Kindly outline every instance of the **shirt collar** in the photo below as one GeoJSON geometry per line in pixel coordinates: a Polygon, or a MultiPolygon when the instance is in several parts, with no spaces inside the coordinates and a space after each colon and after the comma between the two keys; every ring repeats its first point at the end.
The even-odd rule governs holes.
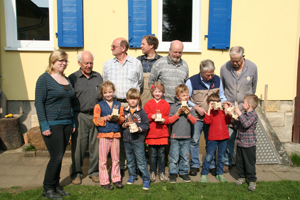
{"type": "Polygon", "coordinates": [[[156,53],[153,59],[147,59],[147,55],[143,55],[142,58],[142,60],[157,60],[158,58],[158,54],[156,53]]]}
{"type": "MultiPolygon", "coordinates": [[[[126,54],[126,58],[123,64],[123,65],[127,62],[131,62],[132,64],[133,60],[128,54],[126,54]]],[[[113,62],[119,62],[120,63],[118,59],[115,57],[113,58],[113,62]]]]}
{"type": "MultiPolygon", "coordinates": [[[[79,69],[79,78],[85,77],[86,76],[82,73],[81,69],[79,69]]],[[[93,72],[92,70],[89,78],[94,77],[92,76],[96,77],[97,76],[95,72],[94,74],[94,70],[93,72]]]]}
{"type": "MultiPolygon", "coordinates": [[[[125,109],[126,111],[130,111],[130,106],[128,105],[125,109]]],[[[141,109],[138,104],[136,110],[136,111],[140,111],[141,109]]]]}

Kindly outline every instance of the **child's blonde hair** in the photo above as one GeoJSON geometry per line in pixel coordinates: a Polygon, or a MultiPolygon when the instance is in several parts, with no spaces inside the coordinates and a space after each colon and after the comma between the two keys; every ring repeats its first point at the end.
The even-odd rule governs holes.
{"type": "Polygon", "coordinates": [[[209,104],[211,102],[220,102],[221,100],[220,95],[219,97],[218,93],[214,93],[210,95],[207,97],[207,103],[209,104]]]}
{"type": "Polygon", "coordinates": [[[165,93],[165,88],[163,83],[159,82],[153,82],[151,85],[150,89],[151,93],[152,94],[154,90],[158,89],[164,93],[165,93]]]}
{"type": "Polygon", "coordinates": [[[188,88],[185,84],[182,84],[178,85],[175,89],[175,91],[176,95],[180,94],[178,93],[189,92],[189,89],[188,88]]]}
{"type": "Polygon", "coordinates": [[[257,107],[258,103],[258,97],[256,95],[252,94],[249,94],[245,96],[244,99],[245,100],[252,106],[253,110],[257,107]]]}
{"type": "Polygon", "coordinates": [[[104,89],[107,87],[111,87],[114,92],[115,92],[115,88],[114,84],[110,81],[107,81],[103,82],[100,86],[99,88],[98,86],[98,96],[100,99],[103,95],[104,89]]]}
{"type": "Polygon", "coordinates": [[[130,88],[127,93],[126,96],[127,99],[139,99],[140,97],[140,93],[138,89],[134,88],[130,88]]]}

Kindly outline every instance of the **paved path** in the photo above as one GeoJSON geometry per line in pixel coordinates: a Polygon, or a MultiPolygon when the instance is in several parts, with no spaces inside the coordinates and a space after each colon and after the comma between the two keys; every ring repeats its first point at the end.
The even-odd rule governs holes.
{"type": "MultiPolygon", "coordinates": [[[[37,156],[31,157],[24,157],[25,154],[16,150],[11,151],[0,152],[0,188],[9,188],[13,186],[19,186],[23,188],[41,187],[42,185],[45,171],[49,158],[46,153],[37,153],[37,156]]],[[[269,181],[292,180],[300,180],[300,167],[295,167],[280,165],[257,165],[257,173],[258,181],[269,181]]],[[[69,174],[70,174],[71,162],[70,152],[67,152],[63,160],[61,175],[61,185],[63,186],[72,184],[69,174]]],[[[82,184],[87,185],[100,185],[93,182],[87,175],[89,159],[85,158],[83,169],[84,175],[82,184]]],[[[230,173],[224,174],[225,178],[230,182],[234,182],[238,177],[237,172],[234,166],[230,173]]],[[[208,177],[208,182],[218,182],[215,178],[209,174],[208,177]]],[[[195,177],[191,177],[193,181],[200,181],[200,173],[195,177]]],[[[128,178],[128,173],[127,170],[123,179],[123,184],[125,184],[128,178]]],[[[293,151],[300,150],[300,145],[293,145],[293,151]]],[[[139,180],[134,183],[138,184],[143,183],[140,177],[139,180]]],[[[178,177],[177,182],[183,182],[178,177]]],[[[26,156],[31,155],[27,153],[26,156]]],[[[157,182],[159,182],[157,175],[157,182]]],[[[166,173],[168,170],[166,167],[166,173]]]]}

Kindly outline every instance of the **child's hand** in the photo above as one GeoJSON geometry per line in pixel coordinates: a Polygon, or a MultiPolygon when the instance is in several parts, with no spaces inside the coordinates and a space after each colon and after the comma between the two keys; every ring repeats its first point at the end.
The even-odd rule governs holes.
{"type": "Polygon", "coordinates": [[[190,112],[189,108],[184,108],[183,110],[186,115],[189,116],[190,114],[190,112]]]}
{"type": "Polygon", "coordinates": [[[155,120],[156,116],[156,114],[154,114],[150,117],[154,120],[155,120]]]}
{"type": "Polygon", "coordinates": [[[175,113],[177,117],[178,115],[178,118],[183,110],[183,108],[179,108],[177,112],[175,113]]]}
{"type": "Polygon", "coordinates": [[[230,106],[226,103],[224,103],[223,106],[224,110],[228,110],[226,109],[230,106]]]}
{"type": "Polygon", "coordinates": [[[165,120],[163,117],[161,122],[158,123],[163,124],[164,124],[165,120]]]}
{"type": "Polygon", "coordinates": [[[105,116],[106,121],[111,121],[112,118],[111,115],[106,115],[108,116],[105,116]]]}
{"type": "Polygon", "coordinates": [[[132,122],[126,122],[125,124],[125,128],[129,127],[131,123],[132,124],[134,123],[132,122]]]}
{"type": "Polygon", "coordinates": [[[242,116],[242,113],[238,107],[235,107],[235,113],[240,116],[241,114],[242,116]]]}

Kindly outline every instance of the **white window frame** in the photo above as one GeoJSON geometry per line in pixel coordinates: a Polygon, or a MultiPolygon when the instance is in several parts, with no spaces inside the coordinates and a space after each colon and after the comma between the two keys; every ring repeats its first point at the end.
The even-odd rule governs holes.
{"type": "Polygon", "coordinates": [[[4,47],[5,50],[22,51],[53,51],[54,49],[54,45],[53,14],[53,0],[49,0],[49,41],[24,40],[18,40],[17,36],[17,32],[16,5],[16,1],[14,0],[4,0],[5,16],[6,39],[6,47],[4,47]]]}
{"type": "MultiPolygon", "coordinates": [[[[202,52],[201,47],[200,40],[201,34],[200,30],[201,26],[201,0],[193,0],[193,4],[192,25],[192,42],[183,42],[184,46],[184,52],[202,52]]],[[[159,42],[159,46],[157,50],[159,52],[169,52],[170,42],[163,42],[162,39],[162,27],[163,7],[163,0],[158,0],[158,31],[157,35],[159,42]]]]}

